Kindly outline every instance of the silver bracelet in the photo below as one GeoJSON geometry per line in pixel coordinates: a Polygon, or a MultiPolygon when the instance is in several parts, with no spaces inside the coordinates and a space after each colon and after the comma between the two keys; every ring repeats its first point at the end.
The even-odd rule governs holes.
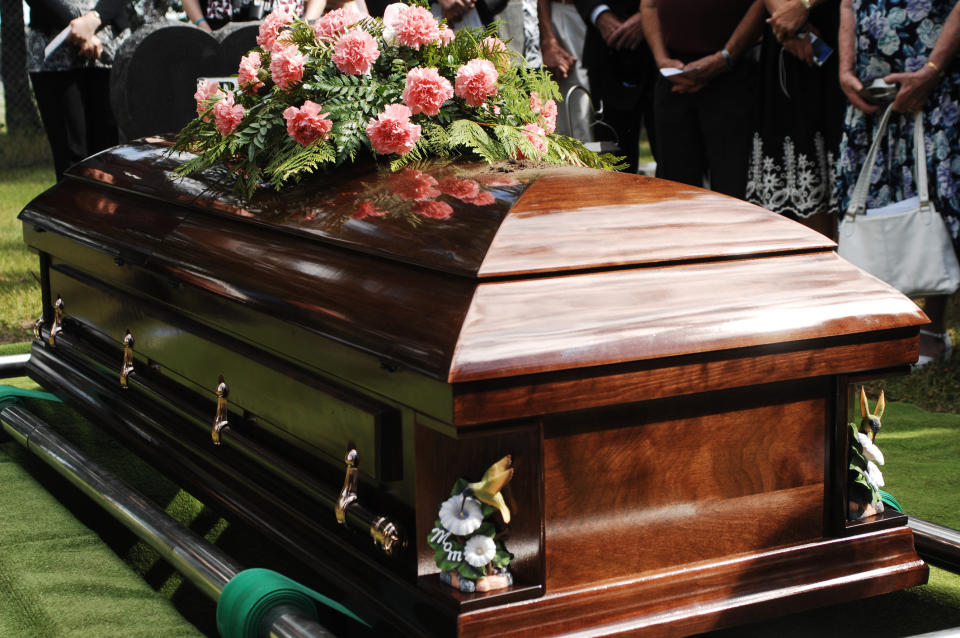
{"type": "Polygon", "coordinates": [[[733,63],[732,56],[726,48],[723,48],[720,52],[723,58],[726,65],[727,69],[732,69],[733,63]]]}

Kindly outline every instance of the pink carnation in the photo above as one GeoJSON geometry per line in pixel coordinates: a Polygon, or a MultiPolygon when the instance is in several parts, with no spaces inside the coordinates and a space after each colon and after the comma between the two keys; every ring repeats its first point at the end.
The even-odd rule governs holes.
{"type": "Polygon", "coordinates": [[[494,36],[489,36],[483,39],[483,48],[494,53],[507,53],[507,45],[501,40],[494,36]]]}
{"type": "Polygon", "coordinates": [[[408,168],[398,173],[391,174],[387,179],[386,185],[394,194],[404,199],[420,201],[440,196],[441,192],[437,187],[439,182],[431,175],[415,169],[408,168]]]}
{"type": "Polygon", "coordinates": [[[317,20],[313,28],[317,39],[321,41],[333,41],[339,36],[347,32],[350,26],[358,22],[361,18],[351,3],[347,8],[336,9],[327,13],[317,20]]]}
{"type": "Polygon", "coordinates": [[[495,203],[495,199],[491,193],[484,191],[478,193],[475,197],[463,199],[464,202],[472,204],[476,206],[483,206],[490,205],[495,203]]]}
{"type": "MultiPolygon", "coordinates": [[[[527,138],[533,145],[540,154],[545,154],[547,150],[547,142],[544,129],[537,125],[532,123],[527,123],[522,127],[527,138]]],[[[525,157],[522,152],[518,152],[521,159],[525,157]]]]}
{"type": "Polygon", "coordinates": [[[394,153],[402,155],[410,151],[419,139],[421,134],[421,127],[410,122],[411,112],[409,108],[401,104],[389,104],[377,118],[369,121],[366,131],[374,151],[380,154],[387,154],[394,153]]]}
{"type": "Polygon", "coordinates": [[[292,22],[293,16],[283,11],[274,11],[266,16],[259,28],[259,33],[256,40],[264,51],[272,51],[280,30],[284,28],[292,22]]]}
{"type": "MultiPolygon", "coordinates": [[[[198,80],[197,85],[197,89],[194,96],[197,106],[197,111],[198,115],[203,115],[210,107],[209,100],[214,97],[223,95],[218,83],[213,80],[198,80]]],[[[204,118],[205,122],[210,120],[210,114],[204,118]]]]}
{"type": "Polygon", "coordinates": [[[419,201],[412,207],[412,212],[423,217],[427,217],[435,219],[447,219],[453,214],[453,209],[448,203],[434,200],[429,200],[425,201],[419,201]]]}
{"type": "Polygon", "coordinates": [[[348,32],[339,38],[334,46],[334,52],[332,56],[332,61],[341,72],[354,75],[363,75],[369,73],[372,63],[379,57],[380,53],[375,39],[366,31],[359,29],[355,29],[348,32]]]}
{"type": "Polygon", "coordinates": [[[274,82],[279,88],[286,90],[301,82],[305,67],[305,57],[301,54],[296,45],[291,45],[276,47],[271,55],[270,72],[274,82]]]}
{"type": "Polygon", "coordinates": [[[465,100],[468,105],[477,107],[484,103],[487,97],[497,95],[498,72],[491,61],[483,59],[476,58],[469,61],[458,69],[455,78],[455,94],[465,100]]]}
{"type": "Polygon", "coordinates": [[[556,103],[552,98],[544,104],[540,113],[542,126],[548,134],[554,133],[556,129],[556,123],[558,108],[556,103]]]}
{"type": "Polygon", "coordinates": [[[243,90],[249,93],[255,93],[265,84],[260,81],[259,74],[261,67],[261,57],[259,52],[253,51],[241,58],[238,74],[238,81],[243,90]]]}
{"type": "Polygon", "coordinates": [[[447,45],[455,39],[455,33],[449,26],[445,25],[439,30],[439,41],[441,45],[447,45]]]}
{"type": "Polygon", "coordinates": [[[226,136],[233,132],[241,122],[245,113],[243,106],[234,104],[234,92],[228,91],[213,107],[216,128],[222,136],[226,136]]]}
{"type": "Polygon", "coordinates": [[[478,177],[478,181],[490,187],[494,187],[515,186],[520,184],[520,182],[514,178],[501,176],[499,175],[488,174],[486,175],[482,175],[478,177]]]}
{"type": "Polygon", "coordinates": [[[424,45],[436,42],[440,36],[439,24],[427,8],[416,6],[411,6],[400,3],[394,3],[386,7],[383,18],[384,28],[383,36],[387,43],[393,45],[398,44],[417,49],[424,45]]]}
{"type": "Polygon", "coordinates": [[[439,188],[444,193],[465,201],[476,196],[480,193],[480,189],[479,185],[476,181],[468,179],[462,179],[451,177],[444,177],[439,182],[439,188]]]}
{"type": "Polygon", "coordinates": [[[413,114],[424,113],[430,116],[434,116],[438,114],[441,106],[445,101],[453,97],[453,89],[449,81],[438,73],[437,69],[431,68],[415,67],[408,72],[402,98],[404,102],[411,110],[413,114]]]}
{"type": "Polygon", "coordinates": [[[332,121],[327,117],[329,113],[321,113],[321,106],[307,99],[301,108],[291,106],[284,110],[283,116],[287,123],[287,131],[294,140],[305,146],[310,144],[320,137],[327,139],[332,128],[332,121]]]}
{"type": "Polygon", "coordinates": [[[385,216],[387,212],[377,207],[372,202],[364,201],[358,205],[356,210],[352,215],[353,218],[358,219],[363,219],[367,217],[378,217],[385,216]]]}

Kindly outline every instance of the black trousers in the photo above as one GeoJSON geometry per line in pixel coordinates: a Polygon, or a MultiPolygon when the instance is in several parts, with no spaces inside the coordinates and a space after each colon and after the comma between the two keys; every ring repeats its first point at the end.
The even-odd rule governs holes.
{"type": "Polygon", "coordinates": [[[671,92],[672,84],[665,78],[659,78],[654,91],[654,106],[657,148],[657,176],[700,187],[705,177],[709,177],[710,188],[714,191],[744,199],[753,133],[757,124],[758,111],[759,70],[756,62],[746,59],[729,72],[718,77],[699,92],[691,94],[671,92]]]}
{"type": "Polygon", "coordinates": [[[56,174],[58,182],[69,166],[95,153],[117,144],[119,137],[117,126],[110,104],[109,79],[111,70],[98,68],[64,71],[31,73],[30,77],[45,130],[52,150],[56,174]]]}

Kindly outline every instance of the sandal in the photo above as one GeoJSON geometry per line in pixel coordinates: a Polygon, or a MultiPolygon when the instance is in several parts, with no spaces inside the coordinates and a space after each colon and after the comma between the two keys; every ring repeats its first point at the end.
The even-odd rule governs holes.
{"type": "Polygon", "coordinates": [[[953,346],[951,338],[947,332],[943,332],[939,333],[923,329],[921,329],[919,334],[931,337],[943,343],[943,350],[939,356],[919,355],[918,360],[914,367],[919,368],[923,367],[936,361],[945,362],[949,362],[952,356],[952,352],[953,346]]]}

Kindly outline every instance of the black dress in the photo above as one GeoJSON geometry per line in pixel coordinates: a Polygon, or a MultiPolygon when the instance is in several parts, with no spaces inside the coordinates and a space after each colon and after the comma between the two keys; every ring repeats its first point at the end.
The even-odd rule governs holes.
{"type": "Polygon", "coordinates": [[[819,37],[834,51],[822,66],[809,66],[783,49],[767,25],[763,39],[761,57],[761,115],[753,139],[746,194],[748,201],[796,219],[805,219],[819,213],[834,212],[837,206],[834,168],[837,157],[845,100],[838,81],[837,40],[839,21],[839,4],[835,1],[813,8],[809,21],[819,32],[819,37]]]}

